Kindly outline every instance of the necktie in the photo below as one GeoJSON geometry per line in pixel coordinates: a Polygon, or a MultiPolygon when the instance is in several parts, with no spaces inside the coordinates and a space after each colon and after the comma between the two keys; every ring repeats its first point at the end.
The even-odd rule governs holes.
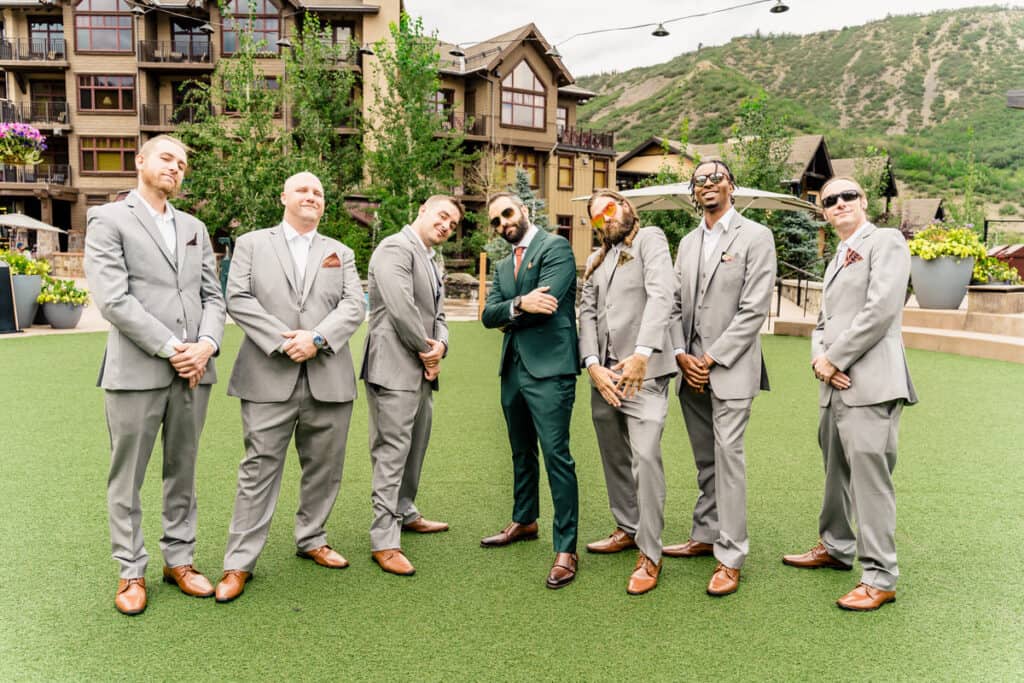
{"type": "Polygon", "coordinates": [[[524,250],[525,251],[526,247],[519,246],[515,248],[514,255],[515,260],[514,267],[514,278],[518,279],[517,278],[520,267],[522,260],[524,250]]]}

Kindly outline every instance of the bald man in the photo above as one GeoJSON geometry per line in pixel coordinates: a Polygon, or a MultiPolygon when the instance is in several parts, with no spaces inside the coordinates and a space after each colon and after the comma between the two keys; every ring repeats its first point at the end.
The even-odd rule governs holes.
{"type": "Polygon", "coordinates": [[[224,561],[224,574],[216,589],[216,602],[228,602],[240,596],[266,542],[280,486],[286,452],[293,435],[302,471],[295,525],[296,555],[328,568],[341,569],[349,562],[327,544],[325,525],[340,487],[347,435],[356,392],[355,375],[348,342],[364,318],[364,297],[352,250],[339,242],[316,233],[325,202],[323,187],[314,174],[300,173],[288,179],[280,196],[285,211],[281,225],[243,235],[237,240],[227,290],[227,310],[245,334],[228,387],[229,395],[240,397],[245,450],[239,469],[237,494],[224,561]]]}

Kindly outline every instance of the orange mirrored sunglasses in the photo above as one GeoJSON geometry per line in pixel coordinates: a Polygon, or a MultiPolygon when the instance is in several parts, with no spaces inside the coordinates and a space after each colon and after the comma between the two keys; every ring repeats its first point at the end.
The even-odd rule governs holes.
{"type": "Polygon", "coordinates": [[[603,210],[591,217],[591,225],[597,229],[603,229],[605,225],[615,214],[619,205],[620,205],[618,201],[612,199],[603,209],[603,210]]]}

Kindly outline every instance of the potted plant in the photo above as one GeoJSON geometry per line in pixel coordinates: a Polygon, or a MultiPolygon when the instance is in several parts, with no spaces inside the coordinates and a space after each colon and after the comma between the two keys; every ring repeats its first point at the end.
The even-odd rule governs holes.
{"type": "Polygon", "coordinates": [[[986,255],[976,261],[973,270],[972,284],[987,285],[1018,285],[1022,283],[1022,279],[1018,271],[1007,263],[996,258],[986,255]]]}
{"type": "Polygon", "coordinates": [[[45,138],[39,130],[30,125],[22,123],[0,123],[0,164],[34,165],[40,162],[42,152],[46,150],[45,138]]]}
{"type": "Polygon", "coordinates": [[[42,287],[42,278],[49,273],[50,265],[45,259],[31,259],[14,251],[0,251],[0,258],[9,264],[12,277],[13,289],[19,327],[23,329],[30,327],[35,317],[38,306],[37,299],[42,287]]]}
{"type": "Polygon", "coordinates": [[[89,300],[87,291],[78,288],[73,280],[59,280],[46,276],[45,285],[38,296],[38,303],[42,304],[45,317],[52,327],[56,329],[71,329],[76,327],[89,300]]]}
{"type": "Polygon", "coordinates": [[[958,309],[966,293],[966,289],[971,280],[975,262],[986,256],[986,251],[977,234],[971,227],[947,227],[942,225],[932,224],[915,234],[907,243],[912,256],[911,277],[914,293],[921,308],[932,309],[958,309]]]}

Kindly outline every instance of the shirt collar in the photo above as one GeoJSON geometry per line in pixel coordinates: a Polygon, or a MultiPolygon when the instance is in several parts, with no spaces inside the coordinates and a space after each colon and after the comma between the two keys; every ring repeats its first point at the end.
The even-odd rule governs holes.
{"type": "Polygon", "coordinates": [[[737,213],[733,207],[730,207],[716,223],[708,229],[704,218],[701,218],[700,227],[707,232],[712,232],[720,226],[723,233],[728,231],[729,227],[737,213]]]}
{"type": "Polygon", "coordinates": [[[845,240],[840,243],[848,248],[858,241],[862,236],[865,229],[869,224],[868,222],[864,222],[845,240]]]}
{"type": "Polygon", "coordinates": [[[291,243],[297,239],[305,240],[309,245],[317,232],[316,229],[302,235],[285,220],[282,220],[284,235],[287,242],[291,243]]]}
{"type": "Polygon", "coordinates": [[[165,209],[162,214],[157,212],[142,196],[137,190],[132,190],[131,192],[141,203],[154,220],[158,220],[169,221],[173,220],[173,214],[172,207],[168,201],[165,205],[165,209]]]}
{"type": "Polygon", "coordinates": [[[418,244],[420,244],[429,257],[433,258],[436,253],[434,249],[426,245],[415,229],[411,225],[407,225],[416,239],[418,244]]]}

